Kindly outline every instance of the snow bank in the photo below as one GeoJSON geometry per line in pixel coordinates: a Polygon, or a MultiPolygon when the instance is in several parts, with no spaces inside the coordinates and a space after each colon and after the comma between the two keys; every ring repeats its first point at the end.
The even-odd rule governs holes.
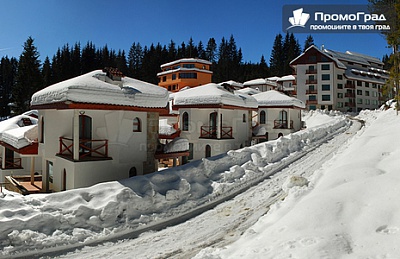
{"type": "Polygon", "coordinates": [[[395,116],[395,111],[392,109],[387,111],[362,111],[358,118],[366,121],[365,126],[351,141],[347,147],[343,149],[330,160],[309,180],[309,184],[300,184],[296,186],[289,181],[284,184],[289,194],[284,201],[279,202],[272,206],[270,211],[248,230],[238,240],[224,248],[215,250],[211,249],[203,250],[196,258],[399,258],[398,245],[400,241],[400,210],[397,204],[400,193],[399,159],[400,155],[400,139],[397,134],[400,127],[400,116],[395,116]]]}
{"type": "MultiPolygon", "coordinates": [[[[103,183],[87,188],[78,189],[59,193],[24,196],[6,194],[0,201],[0,240],[1,254],[5,256],[17,253],[22,253],[26,250],[43,249],[62,245],[87,244],[95,240],[110,238],[134,230],[139,230],[188,213],[193,210],[225,198],[251,186],[267,177],[277,168],[283,166],[320,141],[325,139],[330,134],[342,128],[346,128],[351,124],[342,116],[331,116],[331,120],[318,127],[307,129],[276,140],[267,142],[222,154],[218,156],[192,162],[182,166],[143,176],[135,177],[118,182],[103,183]]],[[[322,115],[315,112],[314,116],[322,115]]]]}

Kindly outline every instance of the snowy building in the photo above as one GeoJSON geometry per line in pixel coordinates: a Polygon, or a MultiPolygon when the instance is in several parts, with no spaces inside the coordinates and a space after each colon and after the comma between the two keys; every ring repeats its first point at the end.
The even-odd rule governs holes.
{"type": "Polygon", "coordinates": [[[258,90],[262,92],[270,90],[273,90],[277,88],[277,84],[275,78],[257,78],[259,79],[255,79],[248,81],[244,82],[243,85],[245,87],[249,87],[258,90]]]}
{"type": "MultiPolygon", "coordinates": [[[[6,177],[13,176],[18,177],[35,175],[36,174],[41,174],[41,160],[38,156],[37,129],[37,111],[31,111],[20,115],[16,116],[0,122],[0,150],[1,158],[0,162],[1,164],[0,172],[1,182],[6,182],[6,177]]],[[[7,184],[11,184],[10,180],[7,184]]]]}
{"type": "Polygon", "coordinates": [[[173,107],[179,110],[180,137],[185,138],[189,141],[189,160],[195,160],[220,154],[231,150],[250,145],[252,135],[251,130],[251,112],[257,108],[257,102],[253,97],[239,93],[235,94],[231,87],[210,83],[210,84],[181,91],[174,94],[173,107]]]}
{"type": "Polygon", "coordinates": [[[209,69],[212,63],[206,60],[193,58],[184,58],[172,62],[166,63],[161,65],[162,72],[157,74],[159,81],[158,85],[168,90],[169,91],[176,92],[187,86],[192,87],[206,84],[211,82],[213,72],[209,69]]]}
{"type": "Polygon", "coordinates": [[[156,171],[158,167],[154,156],[157,147],[159,114],[167,109],[168,97],[168,92],[160,87],[124,76],[114,69],[102,70],[97,70],[50,86],[35,93],[32,97],[31,106],[39,111],[39,154],[42,159],[43,187],[44,191],[57,191],[82,187],[105,181],[117,180],[156,171]]]}
{"type": "Polygon", "coordinates": [[[262,140],[263,141],[273,139],[298,131],[302,128],[301,115],[301,110],[305,108],[305,103],[293,97],[288,96],[280,92],[274,90],[268,91],[253,95],[253,97],[258,101],[258,121],[253,129],[254,139],[262,140]]]}
{"type": "Polygon", "coordinates": [[[383,69],[383,63],[377,58],[349,51],[343,52],[334,51],[323,48],[319,50],[316,46],[311,46],[303,53],[295,59],[291,61],[290,65],[294,68],[296,75],[297,88],[296,97],[306,103],[308,109],[312,110],[317,108],[322,109],[346,111],[360,111],[363,109],[377,109],[382,103],[382,88],[388,78],[388,72],[383,69]]]}

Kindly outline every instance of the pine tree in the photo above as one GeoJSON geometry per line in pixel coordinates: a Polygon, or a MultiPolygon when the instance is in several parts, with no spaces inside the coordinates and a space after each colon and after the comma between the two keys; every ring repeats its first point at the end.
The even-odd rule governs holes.
{"type": "Polygon", "coordinates": [[[34,45],[34,40],[32,37],[28,37],[27,41],[23,45],[24,48],[19,60],[17,78],[16,84],[12,91],[13,96],[13,100],[15,105],[14,109],[15,113],[19,114],[29,110],[31,97],[32,95],[43,87],[42,78],[40,68],[39,54],[36,47],[34,45]]]}
{"type": "Polygon", "coordinates": [[[48,56],[47,55],[43,64],[42,70],[41,72],[43,80],[43,87],[46,87],[54,83],[53,82],[52,72],[50,60],[48,56]]]}
{"type": "Polygon", "coordinates": [[[304,53],[310,46],[314,45],[314,40],[312,36],[313,35],[308,35],[305,41],[303,51],[304,53]]]}
{"type": "Polygon", "coordinates": [[[201,59],[206,59],[206,53],[204,49],[204,47],[202,41],[199,41],[198,46],[197,44],[198,57],[201,59]]]}
{"type": "Polygon", "coordinates": [[[16,82],[16,78],[18,66],[18,61],[14,58],[9,59],[7,56],[1,59],[0,66],[0,117],[3,118],[10,116],[10,106],[8,105],[11,101],[11,93],[14,86],[16,82]]]}
{"type": "Polygon", "coordinates": [[[214,63],[216,62],[217,50],[217,46],[216,42],[214,38],[210,38],[207,44],[207,46],[205,52],[206,60],[210,61],[210,62],[214,63]]]}
{"type": "Polygon", "coordinates": [[[270,69],[271,75],[276,76],[282,76],[283,74],[284,60],[285,56],[283,50],[282,36],[283,35],[280,34],[276,35],[271,53],[270,62],[270,69]]]}

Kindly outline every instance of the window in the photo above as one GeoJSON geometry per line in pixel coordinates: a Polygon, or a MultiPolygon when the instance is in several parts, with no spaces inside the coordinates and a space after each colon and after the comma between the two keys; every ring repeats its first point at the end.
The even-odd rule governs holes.
{"type": "Polygon", "coordinates": [[[315,71],[315,67],[312,65],[311,64],[308,68],[309,71],[315,71]]]}
{"type": "Polygon", "coordinates": [[[179,77],[180,79],[184,78],[189,79],[197,79],[197,73],[179,73],[179,77]]]}
{"type": "Polygon", "coordinates": [[[310,101],[316,101],[317,99],[316,100],[316,95],[310,95],[309,98],[310,101]]]}
{"type": "Polygon", "coordinates": [[[211,146],[210,145],[206,145],[205,150],[205,156],[206,158],[211,157],[211,146]]]}
{"type": "Polygon", "coordinates": [[[41,120],[40,125],[41,126],[40,129],[40,143],[44,143],[44,118],[45,117],[41,116],[41,120]]]}
{"type": "Polygon", "coordinates": [[[322,95],[322,101],[330,101],[331,97],[330,99],[330,95],[322,95]]]}
{"type": "Polygon", "coordinates": [[[365,91],[365,96],[370,96],[370,92],[369,91],[365,91]]]}
{"type": "Polygon", "coordinates": [[[343,93],[338,93],[337,96],[339,98],[343,98],[343,93]]]}
{"type": "Polygon", "coordinates": [[[362,90],[357,90],[357,95],[362,95],[362,90]]]}
{"type": "Polygon", "coordinates": [[[362,81],[357,81],[357,86],[362,86],[362,81]]]}
{"type": "Polygon", "coordinates": [[[365,82],[365,87],[369,87],[369,83],[367,82],[365,82]]]}
{"type": "Polygon", "coordinates": [[[196,66],[193,64],[183,64],[182,67],[185,68],[193,68],[196,66]]]}
{"type": "Polygon", "coordinates": [[[343,89],[343,84],[337,84],[337,88],[339,89],[343,89]]]}
{"type": "Polygon", "coordinates": [[[166,76],[163,76],[162,81],[165,82],[166,80],[166,76]]]}
{"type": "Polygon", "coordinates": [[[363,102],[361,98],[357,98],[357,104],[362,104],[363,102]]]}
{"type": "Polygon", "coordinates": [[[258,123],[262,124],[266,124],[266,113],[263,109],[260,113],[260,119],[259,117],[260,122],[258,123]]]}
{"type": "Polygon", "coordinates": [[[322,74],[322,80],[330,80],[330,74],[322,74]]]}
{"type": "Polygon", "coordinates": [[[370,105],[370,100],[368,99],[366,99],[365,102],[366,105],[370,105]]]}
{"type": "Polygon", "coordinates": [[[330,65],[328,64],[322,64],[321,66],[321,70],[330,70],[330,65]]]}
{"type": "Polygon", "coordinates": [[[133,132],[141,132],[141,122],[139,118],[137,117],[136,116],[133,120],[133,132]]]}
{"type": "Polygon", "coordinates": [[[172,80],[176,80],[176,74],[172,74],[172,80]]]}
{"type": "Polygon", "coordinates": [[[337,74],[337,78],[338,80],[342,80],[343,79],[343,75],[339,74],[337,74]]]}
{"type": "Polygon", "coordinates": [[[242,120],[245,124],[246,120],[246,114],[243,114],[242,119],[242,120]]]}
{"type": "Polygon", "coordinates": [[[377,84],[376,83],[372,83],[372,88],[377,88],[377,84]]]}
{"type": "Polygon", "coordinates": [[[184,112],[182,115],[182,131],[188,131],[189,129],[189,116],[187,112],[184,112]]]}
{"type": "Polygon", "coordinates": [[[51,183],[53,183],[53,174],[54,176],[53,169],[53,162],[49,161],[47,161],[47,168],[48,180],[51,183]]]}
{"type": "Polygon", "coordinates": [[[330,85],[328,84],[323,84],[322,87],[322,91],[330,91],[330,85]]]}
{"type": "Polygon", "coordinates": [[[337,108],[343,108],[344,107],[343,102],[338,102],[337,104],[337,108]]]}

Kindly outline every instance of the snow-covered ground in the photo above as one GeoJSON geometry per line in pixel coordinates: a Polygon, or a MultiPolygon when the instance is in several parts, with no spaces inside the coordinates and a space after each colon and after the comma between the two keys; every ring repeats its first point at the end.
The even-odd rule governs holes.
{"type": "Polygon", "coordinates": [[[308,129],[277,140],[231,152],[227,154],[156,173],[119,182],[102,183],[93,187],[46,195],[20,196],[6,192],[0,200],[0,244],[3,257],[37,255],[54,251],[53,255],[65,250],[90,244],[102,244],[94,248],[88,247],[66,256],[87,258],[92,256],[125,257],[147,258],[189,255],[199,258],[230,258],[235,257],[258,258],[288,258],[292,257],[305,258],[340,257],[347,254],[365,256],[395,255],[393,250],[400,239],[397,234],[399,223],[395,203],[397,178],[394,174],[398,169],[399,145],[395,130],[400,128],[400,118],[396,117],[393,110],[363,112],[359,117],[366,120],[366,127],[355,133],[361,123],[351,123],[342,115],[333,113],[329,115],[318,112],[307,114],[308,129]],[[184,223],[158,231],[145,231],[186,214],[198,214],[195,209],[214,205],[248,188],[246,192],[184,223]],[[129,239],[115,243],[101,243],[107,240],[138,236],[141,232],[146,232],[135,239],[129,239]],[[370,241],[375,241],[384,248],[378,251],[370,241]],[[255,184],[266,179],[263,183],[251,188],[255,184]],[[234,224],[229,221],[232,216],[234,224]]]}

